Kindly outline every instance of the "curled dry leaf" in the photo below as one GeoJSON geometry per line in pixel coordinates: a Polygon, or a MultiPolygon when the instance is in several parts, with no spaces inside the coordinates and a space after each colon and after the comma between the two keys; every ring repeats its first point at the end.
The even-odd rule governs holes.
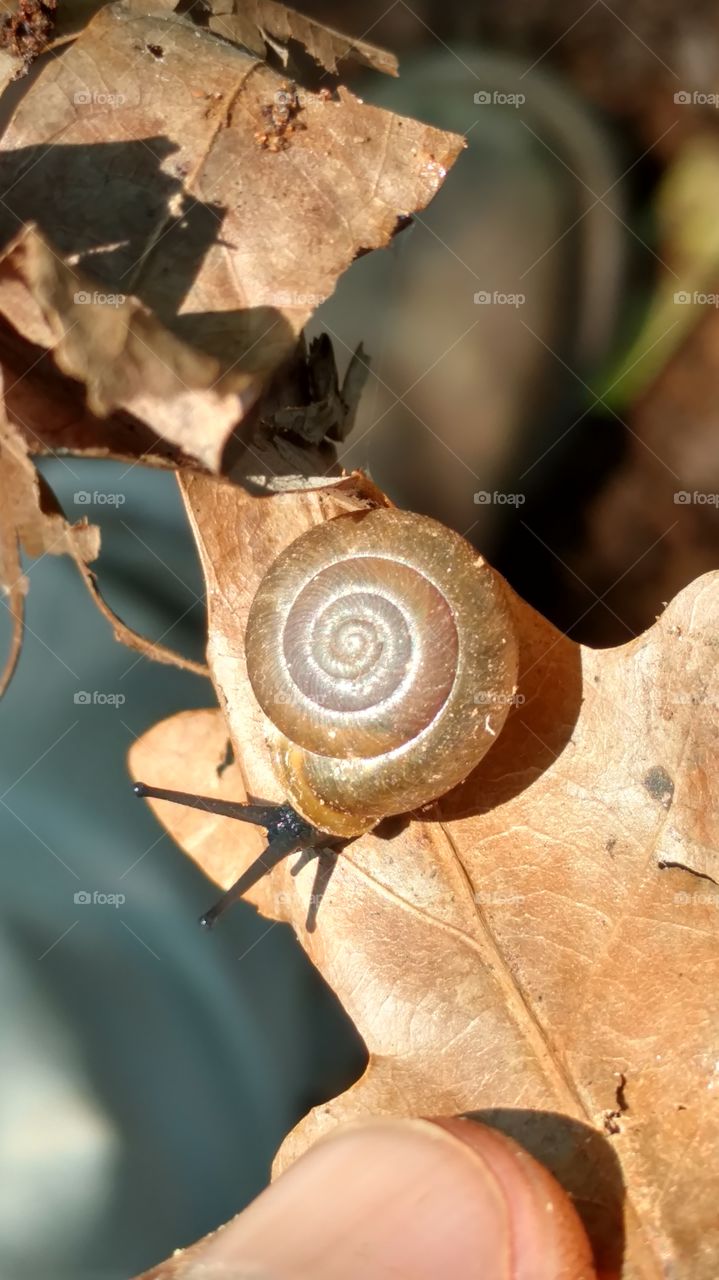
{"type": "MultiPolygon", "coordinates": [[[[169,332],[135,299],[117,295],[112,305],[77,268],[67,267],[32,225],[27,225],[0,256],[0,309],[7,320],[22,318],[23,337],[42,349],[51,350],[59,370],[85,385],[87,406],[97,422],[119,409],[141,423],[151,424],[155,433],[210,470],[218,470],[226,440],[240,412],[246,411],[259,395],[260,381],[237,370],[223,376],[218,360],[195,350],[169,332]]],[[[116,456],[111,434],[102,451],[116,456]]],[[[104,445],[101,430],[95,445],[104,445]]]]}
{"type": "MultiPolygon", "coordinates": [[[[249,895],[265,914],[289,922],[357,1025],[371,1054],[366,1074],[349,1092],[313,1111],[288,1139],[277,1160],[280,1169],[326,1129],[346,1118],[382,1113],[432,1115],[476,1111],[529,1147],[569,1189],[590,1232],[604,1274],[657,1279],[671,1275],[713,1280],[719,1248],[714,1160],[718,1141],[716,1025],[719,1017],[717,776],[717,626],[719,575],[708,575],[683,591],[651,629],[623,648],[585,651],[513,597],[521,650],[519,693],[498,741],[468,780],[418,819],[392,820],[345,847],[323,889],[315,931],[306,928],[316,880],[313,864],[277,869],[249,895]]],[[[280,550],[308,527],[368,501],[361,478],[327,491],[276,497],[270,507],[231,486],[192,476],[183,483],[206,575],[210,618],[209,660],[226,719],[220,711],[186,713],[156,726],[131,751],[132,774],[154,784],[243,800],[245,794],[280,800],[265,746],[262,716],[248,687],[243,651],[244,620],[259,579],[280,550]],[[223,769],[229,729],[237,762],[223,769]]],[[[156,814],[187,852],[224,888],[257,853],[263,836],[236,823],[157,801],[156,814]]]]}
{"type": "Polygon", "coordinates": [[[20,547],[33,557],[41,557],[46,554],[68,554],[88,572],[86,562],[95,559],[99,553],[100,537],[98,529],[84,519],[71,525],[59,510],[49,489],[37,472],[29,456],[24,441],[0,414],[0,591],[12,619],[12,631],[9,651],[0,674],[0,697],[5,690],[14,672],[21,649],[24,618],[24,602],[28,587],[20,562],[20,547]]]}
{"type": "MultiPolygon", "coordinates": [[[[33,450],[40,448],[197,461],[210,470],[220,470],[224,446],[239,423],[245,425],[237,448],[249,471],[257,472],[254,434],[264,427],[260,392],[266,389],[274,412],[297,405],[293,387],[283,401],[281,383],[305,323],[358,254],[386,245],[408,215],[429,203],[465,139],[365,104],[342,88],[333,96],[293,86],[251,52],[166,11],[150,17],[117,4],[104,7],[61,57],[48,59],[16,109],[4,135],[0,167],[5,196],[0,210],[0,357],[23,381],[40,384],[40,400],[28,418],[26,390],[15,414],[20,425],[29,419],[33,450]],[[41,412],[52,400],[42,394],[51,361],[37,356],[46,351],[86,398],[86,411],[41,412]]],[[[309,23],[319,57],[321,29],[309,23]]],[[[284,19],[288,35],[296,34],[293,15],[284,19]]],[[[286,469],[279,451],[275,466],[286,469]]]]}
{"type": "MultiPolygon", "coordinates": [[[[24,620],[24,605],[27,583],[22,571],[16,530],[7,519],[0,515],[0,591],[11,619],[11,634],[8,652],[0,672],[0,697],[4,693],[14,673],[21,650],[24,620]]],[[[0,498],[3,497],[4,483],[0,478],[0,498]]]]}
{"type": "MultiPolygon", "coordinates": [[[[360,39],[354,40],[330,29],[274,0],[205,0],[203,16],[212,31],[245,47],[263,58],[269,45],[286,66],[289,58],[288,42],[296,41],[303,45],[309,55],[330,73],[338,73],[340,64],[350,61],[396,76],[398,72],[397,58],[389,52],[360,39]]],[[[146,11],[148,0],[129,0],[129,7],[146,11]]],[[[179,8],[179,0],[163,0],[162,8],[171,11],[179,8]]]]}
{"type": "Polygon", "coordinates": [[[36,470],[24,440],[10,423],[0,416],[0,587],[13,623],[9,652],[0,676],[0,697],[5,690],[12,676],[21,650],[24,615],[24,600],[29,585],[21,569],[19,552],[21,547],[31,557],[67,554],[73,560],[96,606],[110,624],[117,640],[149,658],[181,667],[201,675],[208,674],[204,666],[142,636],[124,623],[103,599],[89,563],[98,557],[100,548],[100,530],[84,518],[73,525],[63,515],[49,486],[36,470]]]}

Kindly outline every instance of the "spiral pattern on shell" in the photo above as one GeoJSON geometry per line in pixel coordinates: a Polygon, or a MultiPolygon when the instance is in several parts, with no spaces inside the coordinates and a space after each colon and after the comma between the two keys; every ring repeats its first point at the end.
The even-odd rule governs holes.
{"type": "Polygon", "coordinates": [[[261,583],[250,609],[245,641],[249,678],[258,701],[273,727],[270,736],[276,767],[291,804],[311,822],[334,835],[351,835],[370,828],[386,814],[403,812],[435,798],[463,779],[490,746],[505,719],[515,687],[517,661],[516,640],[503,582],[461,537],[429,518],[393,510],[376,510],[342,516],[309,530],[281,553],[261,583]]]}

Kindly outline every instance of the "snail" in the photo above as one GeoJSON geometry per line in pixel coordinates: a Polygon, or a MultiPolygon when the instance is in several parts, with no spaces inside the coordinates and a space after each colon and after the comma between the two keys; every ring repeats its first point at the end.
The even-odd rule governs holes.
{"type": "Polygon", "coordinates": [[[391,508],[343,514],[302,534],[278,556],[260,583],[249,610],[244,644],[249,682],[265,717],[272,764],[287,804],[237,804],[136,784],[136,794],[175,801],[264,826],[268,833],[268,847],[202,920],[209,927],[217,915],[290,852],[333,846],[369,831],[387,816],[409,812],[436,800],[464,780],[490,748],[505,721],[516,688],[518,642],[504,582],[460,535],[430,518],[391,508]]]}

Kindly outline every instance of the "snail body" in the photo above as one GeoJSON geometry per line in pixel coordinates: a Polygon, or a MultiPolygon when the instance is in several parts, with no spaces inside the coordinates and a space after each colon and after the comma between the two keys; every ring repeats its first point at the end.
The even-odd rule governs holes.
{"type": "Polygon", "coordinates": [[[335,837],[346,838],[366,832],[388,815],[406,812],[433,801],[464,780],[490,747],[504,724],[516,686],[518,642],[504,582],[462,537],[430,518],[390,508],[342,515],[301,535],[280,554],[261,582],[249,611],[245,642],[249,681],[268,722],[267,734],[276,773],[290,804],[309,824],[335,837]]]}

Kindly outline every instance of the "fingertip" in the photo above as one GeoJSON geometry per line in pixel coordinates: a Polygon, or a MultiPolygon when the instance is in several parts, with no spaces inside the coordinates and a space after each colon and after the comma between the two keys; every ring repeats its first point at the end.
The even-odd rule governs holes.
{"type": "Polygon", "coordinates": [[[222,1229],[145,1276],[145,1280],[197,1280],[208,1275],[249,1274],[295,1280],[390,1280],[401,1275],[417,1280],[559,1280],[596,1280],[588,1244],[576,1213],[556,1181],[527,1152],[496,1131],[469,1120],[376,1118],[340,1126],[318,1141],[245,1210],[222,1229]]]}
{"type": "Polygon", "coordinates": [[[497,1130],[467,1117],[435,1118],[434,1123],[463,1143],[489,1168],[500,1186],[507,1205],[513,1244],[513,1263],[512,1280],[595,1280],[596,1275],[590,1243],[578,1214],[566,1193],[550,1172],[514,1140],[497,1130]]]}

